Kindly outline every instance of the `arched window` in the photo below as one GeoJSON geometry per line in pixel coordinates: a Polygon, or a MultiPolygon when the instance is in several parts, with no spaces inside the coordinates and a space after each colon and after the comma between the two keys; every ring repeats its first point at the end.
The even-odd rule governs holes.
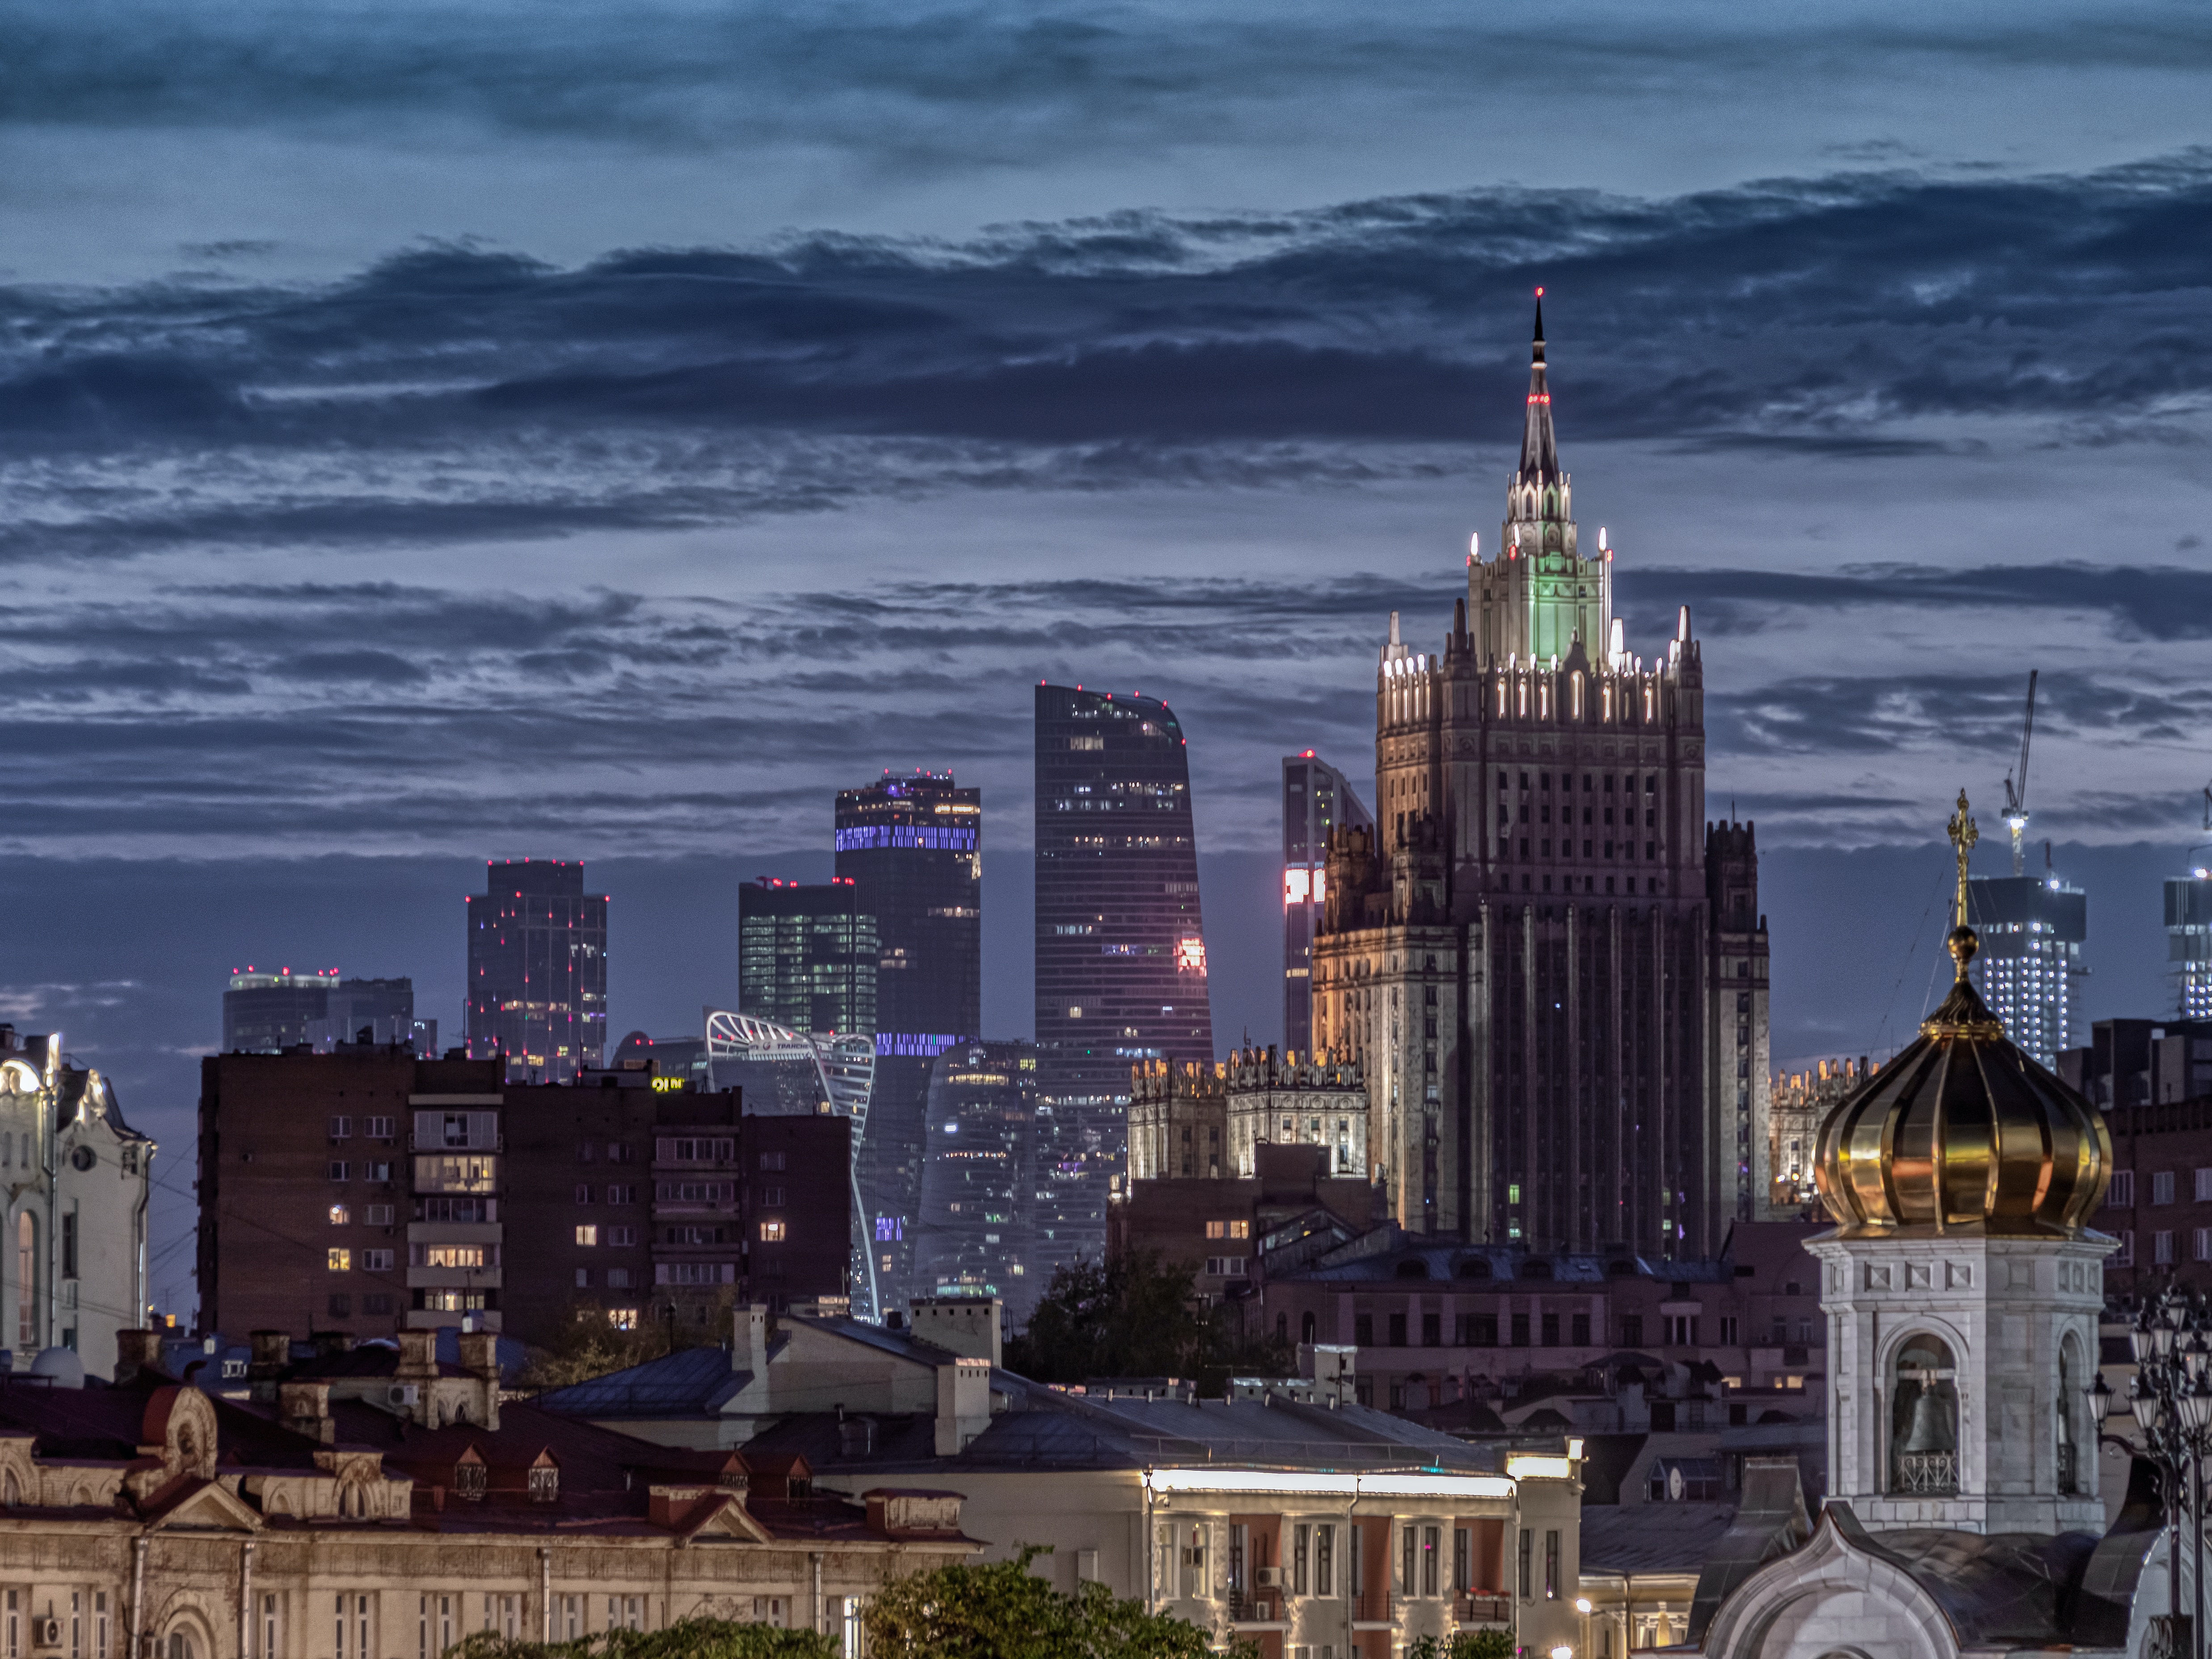
{"type": "Polygon", "coordinates": [[[1899,1352],[1893,1370],[1892,1445],[1892,1491],[1908,1495],[1951,1495],[1958,1490],[1957,1425],[1958,1414],[1954,1359],[1947,1344],[1933,1335],[1923,1334],[1908,1338],[1899,1352]]]}
{"type": "Polygon", "coordinates": [[[18,1324],[17,1344],[20,1350],[35,1352],[40,1348],[38,1319],[39,1311],[36,1228],[33,1216],[27,1211],[20,1214],[17,1229],[16,1269],[18,1296],[18,1324]]]}
{"type": "Polygon", "coordinates": [[[2077,1437],[2079,1395],[2077,1382],[2080,1371],[2074,1338],[2069,1336],[2062,1344],[2059,1358],[2059,1385],[2056,1404],[2056,1440],[2057,1488],[2061,1493],[2076,1493],[2085,1490],[2084,1479],[2094,1458],[2082,1455],[2077,1437]]]}
{"type": "Polygon", "coordinates": [[[0,1503],[10,1507],[19,1504],[21,1500],[21,1488],[15,1473],[11,1469],[4,1472],[4,1477],[0,1477],[0,1503]]]}

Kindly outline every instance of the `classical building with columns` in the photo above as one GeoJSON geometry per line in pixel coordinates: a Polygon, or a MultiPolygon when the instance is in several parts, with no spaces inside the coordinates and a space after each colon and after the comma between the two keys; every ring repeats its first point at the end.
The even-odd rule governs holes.
{"type": "Polygon", "coordinates": [[[1370,1167],[1389,1185],[1396,1218],[1412,1231],[1546,1250],[1632,1250],[1655,1257],[1718,1255],[1729,1224],[1769,1214],[1767,947],[1752,826],[1706,820],[1704,663],[1685,606],[1657,655],[1635,655],[1613,605],[1613,548],[1581,549],[1570,479],[1559,463],[1540,303],[1521,456],[1510,482],[1500,545],[1467,563],[1467,592],[1437,650],[1407,636],[1394,612],[1376,676],[1376,825],[1333,836],[1313,963],[1314,1048],[1358,1062],[1369,1085],[1370,1167]]]}

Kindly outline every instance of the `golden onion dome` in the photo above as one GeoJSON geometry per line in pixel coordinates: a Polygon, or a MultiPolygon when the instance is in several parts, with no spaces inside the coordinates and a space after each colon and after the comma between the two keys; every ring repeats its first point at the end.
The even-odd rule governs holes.
{"type": "Polygon", "coordinates": [[[1835,1108],[1822,1124],[1814,1170],[1818,1194],[1845,1236],[1880,1236],[1907,1231],[1999,1236],[2067,1236],[2081,1232],[2103,1198],[2112,1167],[2112,1143],[2102,1116],[2087,1100],[2010,1042],[1970,981],[1967,970],[1979,942],[1966,921],[1966,858],[1976,836],[1963,791],[1950,827],[1960,867],[1958,918],[1947,942],[1957,964],[1956,983],[1914,1042],[1835,1108]]]}

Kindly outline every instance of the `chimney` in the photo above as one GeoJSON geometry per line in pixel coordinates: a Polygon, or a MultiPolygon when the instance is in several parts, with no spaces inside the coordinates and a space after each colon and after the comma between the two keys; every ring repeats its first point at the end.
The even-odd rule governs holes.
{"type": "Polygon", "coordinates": [[[161,1336],[159,1331],[144,1328],[130,1328],[117,1331],[117,1358],[112,1376],[113,1385],[122,1387],[132,1382],[142,1370],[161,1370],[161,1336]]]}
{"type": "Polygon", "coordinates": [[[436,1332],[425,1329],[401,1329],[397,1333],[399,1357],[395,1376],[405,1381],[428,1382],[438,1376],[435,1357],[436,1332]]]}
{"type": "Polygon", "coordinates": [[[994,1367],[1002,1365],[1002,1301],[997,1297],[942,1297],[912,1300],[912,1335],[955,1354],[986,1361],[994,1367]]]}
{"type": "Polygon", "coordinates": [[[489,1430],[496,1431],[500,1426],[499,1411],[501,1376],[497,1356],[497,1336],[491,1332],[463,1332],[459,1336],[459,1363],[477,1385],[478,1406],[474,1418],[489,1430]]]}
{"type": "Polygon", "coordinates": [[[285,1382],[278,1386],[278,1419],[284,1427],[328,1446],[335,1441],[335,1425],[330,1415],[330,1384],[320,1382],[285,1382]]]}
{"type": "Polygon", "coordinates": [[[768,1326],[769,1309],[766,1304],[756,1303],[738,1306],[733,1312],[733,1335],[731,1362],[732,1370],[750,1371],[757,1382],[766,1382],[768,1366],[768,1326]]]}
{"type": "Polygon", "coordinates": [[[1301,1343],[1297,1352],[1300,1375],[1314,1382],[1313,1398],[1316,1404],[1337,1407],[1356,1403],[1355,1376],[1357,1346],[1301,1343]]]}
{"type": "Polygon", "coordinates": [[[253,1399],[265,1402],[274,1401],[276,1380],[290,1366],[290,1340],[288,1333],[281,1330],[254,1330],[249,1335],[251,1356],[247,1376],[253,1399]]]}
{"type": "Polygon", "coordinates": [[[937,1407],[934,1449],[938,1456],[954,1456],[989,1425],[991,1404],[990,1362],[985,1358],[957,1358],[937,1366],[937,1407]]]}

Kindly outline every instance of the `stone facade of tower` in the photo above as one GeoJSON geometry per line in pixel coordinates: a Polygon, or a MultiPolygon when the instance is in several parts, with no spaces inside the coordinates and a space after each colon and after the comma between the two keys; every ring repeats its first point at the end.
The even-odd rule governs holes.
{"type": "Polygon", "coordinates": [[[1717,1254],[1730,1220],[1758,1215],[1767,1193],[1767,951],[1751,826],[1705,822],[1703,661],[1685,609],[1659,659],[1632,656],[1612,611],[1610,549],[1580,550],[1568,477],[1558,465],[1540,312],[1521,461],[1510,482],[1501,547],[1468,565],[1468,592],[1438,653],[1414,649],[1394,616],[1378,671],[1376,827],[1334,837],[1313,967],[1314,1047],[1358,1060],[1369,1084],[1370,1164],[1408,1230],[1550,1249],[1624,1249],[1665,1257],[1717,1254]]]}

